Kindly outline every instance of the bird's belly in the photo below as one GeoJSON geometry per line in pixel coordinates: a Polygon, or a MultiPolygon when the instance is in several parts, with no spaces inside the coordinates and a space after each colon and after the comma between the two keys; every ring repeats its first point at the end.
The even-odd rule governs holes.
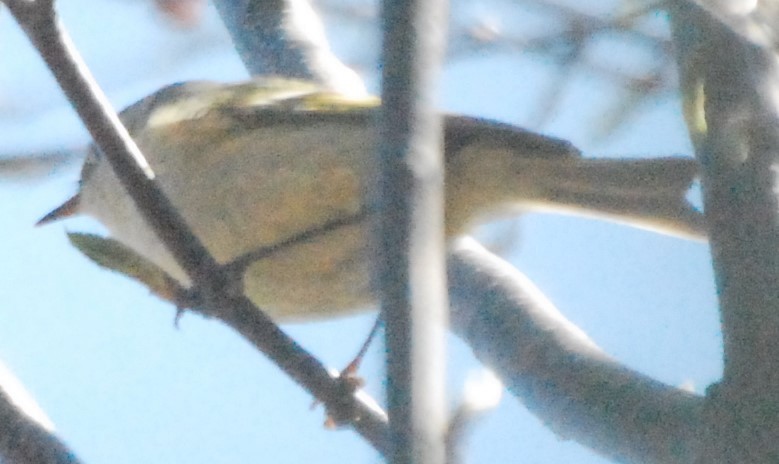
{"type": "Polygon", "coordinates": [[[247,297],[277,320],[287,322],[306,321],[349,314],[368,308],[373,299],[371,280],[372,272],[367,227],[364,223],[345,227],[289,247],[255,262],[248,267],[245,276],[245,290],[247,297]]]}
{"type": "Polygon", "coordinates": [[[247,296],[277,321],[284,322],[330,317],[351,313],[368,306],[372,301],[369,249],[370,227],[364,219],[356,224],[348,220],[360,214],[363,208],[363,181],[371,150],[362,143],[369,137],[327,139],[335,132],[323,126],[320,132],[309,127],[303,132],[292,131],[279,138],[278,127],[269,130],[267,136],[254,132],[251,138],[231,138],[229,147],[179,146],[188,153],[166,158],[166,164],[155,167],[163,188],[197,235],[220,263],[227,264],[246,254],[274,247],[274,252],[253,262],[244,276],[244,285],[247,296]],[[348,224],[311,234],[308,239],[289,245],[279,245],[288,240],[339,220],[345,220],[348,224]],[[192,162],[191,157],[206,149],[232,154],[228,160],[210,156],[208,162],[192,162]],[[171,172],[188,172],[187,176],[171,176],[171,172]]]}

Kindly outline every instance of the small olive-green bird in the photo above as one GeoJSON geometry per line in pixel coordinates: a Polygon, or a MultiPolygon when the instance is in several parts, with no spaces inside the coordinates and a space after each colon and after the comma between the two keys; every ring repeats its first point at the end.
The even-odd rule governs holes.
{"type": "MultiPolygon", "coordinates": [[[[243,276],[246,295],[278,322],[304,321],[347,314],[368,307],[373,300],[371,235],[376,215],[365,200],[373,187],[376,112],[380,103],[376,98],[354,98],[326,91],[309,82],[268,78],[233,84],[192,82],[168,86],[130,106],[120,114],[123,122],[147,158],[162,189],[218,261],[226,264],[245,254],[275,247],[275,251],[251,263],[243,276]]],[[[698,170],[694,160],[682,158],[636,159],[584,159],[571,144],[502,123],[453,114],[444,119],[446,236],[464,233],[474,222],[513,210],[546,210],[594,216],[688,238],[705,236],[704,218],[684,197],[698,170]]],[[[46,222],[73,214],[85,214],[98,220],[116,238],[187,286],[190,281],[144,220],[99,151],[93,148],[82,169],[79,193],[40,222],[46,222]]]]}

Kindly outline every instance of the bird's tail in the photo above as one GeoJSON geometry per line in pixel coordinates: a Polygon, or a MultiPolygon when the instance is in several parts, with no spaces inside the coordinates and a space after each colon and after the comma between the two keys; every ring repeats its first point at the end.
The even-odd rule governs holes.
{"type": "Polygon", "coordinates": [[[697,161],[686,158],[627,159],[579,159],[562,168],[556,166],[554,180],[548,183],[541,193],[542,209],[587,216],[599,217],[673,235],[696,239],[703,239],[708,235],[704,215],[687,200],[686,195],[698,172],[697,161]]]}

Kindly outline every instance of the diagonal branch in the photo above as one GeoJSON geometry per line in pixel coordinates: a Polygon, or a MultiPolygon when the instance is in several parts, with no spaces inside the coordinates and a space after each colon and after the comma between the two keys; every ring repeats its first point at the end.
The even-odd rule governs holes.
{"type": "Polygon", "coordinates": [[[330,50],[321,20],[307,0],[215,0],[214,3],[231,36],[237,52],[252,75],[278,75],[312,80],[338,91],[349,94],[365,94],[365,87],[358,75],[339,60],[330,50]]]}
{"type": "Polygon", "coordinates": [[[551,429],[563,438],[575,440],[619,462],[688,463],[697,449],[696,433],[703,405],[702,398],[658,382],[620,365],[600,350],[584,333],[565,318],[524,275],[507,263],[492,255],[471,239],[465,238],[455,243],[449,258],[449,293],[452,306],[451,322],[455,333],[466,341],[480,360],[498,372],[510,391],[551,429]]]}
{"type": "Polygon", "coordinates": [[[0,364],[0,459],[3,463],[12,464],[77,464],[81,462],[67,446],[54,435],[53,427],[18,381],[4,365],[0,364]]]}

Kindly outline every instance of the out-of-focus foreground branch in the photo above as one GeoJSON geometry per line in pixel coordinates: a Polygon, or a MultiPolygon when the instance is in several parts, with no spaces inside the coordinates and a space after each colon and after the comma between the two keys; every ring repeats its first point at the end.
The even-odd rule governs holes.
{"type": "Polygon", "coordinates": [[[6,464],[76,464],[80,462],[73,452],[52,433],[53,426],[31,397],[23,388],[19,382],[4,365],[0,364],[0,461],[6,464]]]}
{"type": "Polygon", "coordinates": [[[577,327],[565,318],[523,274],[470,239],[462,239],[454,245],[449,258],[449,294],[452,307],[451,321],[454,332],[469,344],[478,358],[497,372],[510,391],[561,438],[574,440],[618,462],[689,463],[697,450],[696,435],[703,405],[703,398],[656,381],[622,366],[603,352],[577,327]]]}
{"type": "Polygon", "coordinates": [[[360,94],[365,92],[365,87],[355,72],[343,64],[330,50],[323,26],[310,4],[304,0],[274,0],[266,1],[239,0],[235,1],[213,1],[231,36],[236,49],[251,75],[274,74],[312,80],[337,91],[349,94],[360,94]]]}
{"type": "MultiPolygon", "coordinates": [[[[754,16],[749,9],[742,12],[726,8],[723,2],[707,2],[704,10],[696,2],[676,2],[671,10],[687,121],[701,167],[705,209],[711,232],[710,243],[719,298],[724,344],[724,375],[721,383],[708,391],[704,451],[696,462],[775,462],[779,457],[779,375],[776,365],[779,354],[779,179],[779,63],[774,40],[759,40],[752,34],[762,30],[764,38],[779,33],[779,22],[766,23],[766,18],[754,16]]],[[[777,6],[775,1],[733,2],[730,6],[754,7],[752,13],[777,6]]]]}
{"type": "Polygon", "coordinates": [[[446,296],[444,253],[444,167],[442,121],[436,100],[439,75],[445,48],[446,15],[448,8],[447,0],[384,0],[382,6],[383,41],[382,54],[382,106],[377,123],[378,143],[376,149],[378,172],[376,185],[363,185],[364,191],[378,192],[374,200],[380,210],[379,228],[374,232],[377,245],[376,275],[385,329],[387,405],[389,415],[392,452],[389,461],[393,464],[417,463],[440,464],[445,463],[446,397],[446,332],[448,307],[446,296]]]}
{"type": "Polygon", "coordinates": [[[681,5],[693,3],[708,13],[732,33],[737,34],[761,48],[770,50],[779,48],[779,10],[779,2],[771,0],[675,0],[681,5]]]}

